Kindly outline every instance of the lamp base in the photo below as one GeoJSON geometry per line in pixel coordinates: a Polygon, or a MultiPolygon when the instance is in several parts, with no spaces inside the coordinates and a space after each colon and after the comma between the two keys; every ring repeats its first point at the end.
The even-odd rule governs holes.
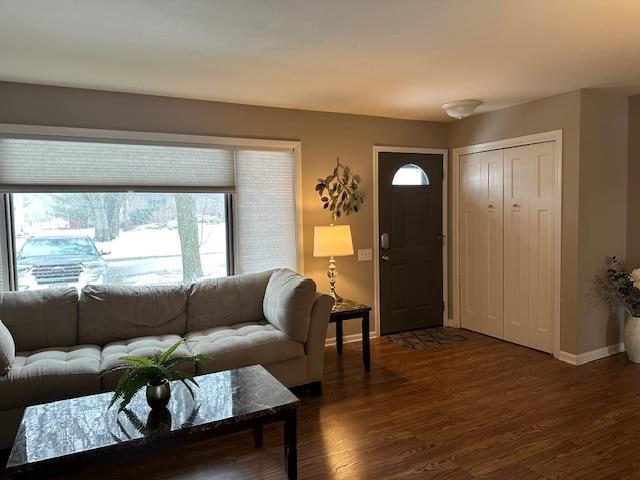
{"type": "Polygon", "coordinates": [[[341,303],[343,299],[337,294],[335,286],[336,285],[337,271],[335,260],[332,255],[329,262],[329,268],[327,274],[329,280],[330,290],[330,294],[334,299],[335,304],[341,303]]]}
{"type": "Polygon", "coordinates": [[[334,298],[334,300],[335,304],[339,304],[343,302],[343,298],[338,295],[335,291],[334,291],[329,294],[334,298]]]}

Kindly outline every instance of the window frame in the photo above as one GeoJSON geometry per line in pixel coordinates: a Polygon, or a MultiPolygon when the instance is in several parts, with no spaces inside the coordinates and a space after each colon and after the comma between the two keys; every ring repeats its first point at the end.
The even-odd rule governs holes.
{"type": "MultiPolygon", "coordinates": [[[[199,135],[94,129],[67,127],[11,124],[0,124],[0,137],[13,138],[26,138],[74,141],[101,140],[108,140],[113,143],[132,141],[157,145],[216,145],[233,147],[234,155],[237,147],[259,150],[292,150],[295,164],[294,182],[295,202],[295,236],[297,267],[298,272],[304,272],[303,241],[303,230],[301,142],[297,141],[199,135]]],[[[3,281],[4,289],[17,290],[16,252],[14,242],[14,224],[11,191],[0,194],[0,231],[0,255],[2,259],[1,277],[3,281]]],[[[234,193],[222,192],[225,196],[225,212],[227,243],[227,275],[234,275],[237,263],[236,230],[234,207],[234,193]]],[[[196,189],[192,189],[193,193],[198,193],[196,189]]]]}
{"type": "MultiPolygon", "coordinates": [[[[6,225],[6,251],[6,256],[2,256],[9,260],[6,262],[8,271],[4,279],[8,279],[7,285],[10,291],[18,291],[19,287],[17,266],[17,255],[18,251],[15,247],[15,222],[13,204],[13,196],[16,192],[2,194],[2,203],[6,206],[1,224],[6,225]]],[[[225,237],[227,242],[226,249],[226,272],[227,276],[234,275],[235,253],[233,243],[229,243],[234,238],[233,227],[233,212],[229,209],[232,202],[231,193],[219,193],[224,195],[225,231],[225,237]]],[[[142,192],[133,190],[130,192],[141,193],[155,193],[153,192],[142,192]]],[[[76,193],[74,192],[62,192],[65,193],[76,193]]],[[[18,192],[21,193],[30,193],[28,192],[18,192]]],[[[161,192],[164,193],[173,193],[171,192],[161,192]]]]}

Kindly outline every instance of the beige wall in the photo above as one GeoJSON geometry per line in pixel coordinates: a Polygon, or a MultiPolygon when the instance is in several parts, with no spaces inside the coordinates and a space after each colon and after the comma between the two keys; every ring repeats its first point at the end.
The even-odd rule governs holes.
{"type": "Polygon", "coordinates": [[[591,281],[596,274],[602,273],[607,256],[625,257],[627,218],[627,176],[628,152],[627,145],[628,97],[591,89],[581,90],[579,242],[578,259],[578,352],[587,352],[610,345],[615,345],[622,341],[621,331],[624,319],[609,313],[606,309],[590,298],[591,281]]]}
{"type": "MultiPolygon", "coordinates": [[[[302,141],[302,178],[303,188],[305,273],[315,279],[320,289],[327,290],[326,279],[327,260],[312,257],[313,225],[329,224],[330,218],[322,209],[314,190],[316,178],[329,174],[337,155],[363,177],[362,187],[365,198],[364,208],[357,214],[344,220],[352,225],[354,248],[373,248],[372,161],[372,145],[412,146],[434,148],[447,148],[447,125],[442,123],[398,120],[386,118],[261,107],[161,97],[0,82],[0,123],[34,124],[124,130],[295,140],[302,141]]],[[[337,258],[339,272],[338,285],[341,294],[372,305],[374,295],[373,262],[357,262],[356,256],[337,258]]],[[[358,325],[347,325],[345,334],[358,332],[358,325]]]]}
{"type": "Polygon", "coordinates": [[[563,198],[562,221],[562,267],[561,330],[561,350],[571,353],[577,353],[577,332],[578,294],[577,290],[578,238],[578,209],[580,153],[580,90],[567,93],[515,106],[501,110],[473,116],[451,124],[449,132],[449,147],[454,148],[554,130],[563,130],[563,198]]]}
{"type": "Polygon", "coordinates": [[[627,222],[627,253],[626,258],[630,265],[636,266],[640,266],[640,95],[636,95],[629,98],[628,146],[628,199],[627,222]]]}
{"type": "MultiPolygon", "coordinates": [[[[361,212],[345,220],[353,226],[354,248],[373,248],[372,149],[374,144],[439,148],[453,148],[559,129],[563,131],[563,165],[561,350],[571,353],[579,353],[618,342],[620,323],[587,301],[588,279],[601,268],[604,256],[614,254],[624,256],[626,243],[628,260],[640,265],[640,208],[626,208],[626,200],[631,206],[640,204],[640,95],[629,100],[627,145],[627,98],[594,90],[575,91],[484,114],[447,124],[241,105],[161,97],[0,82],[0,122],[276,139],[301,140],[303,156],[302,178],[303,188],[305,273],[315,279],[321,289],[326,289],[326,260],[312,257],[312,226],[330,222],[314,193],[315,179],[331,170],[337,154],[362,176],[365,205],[361,212]],[[628,193],[626,186],[628,153],[628,193]]],[[[342,295],[373,304],[373,262],[358,262],[355,257],[338,258],[339,288],[342,295]]],[[[357,333],[356,324],[349,326],[346,333],[357,333]]]]}

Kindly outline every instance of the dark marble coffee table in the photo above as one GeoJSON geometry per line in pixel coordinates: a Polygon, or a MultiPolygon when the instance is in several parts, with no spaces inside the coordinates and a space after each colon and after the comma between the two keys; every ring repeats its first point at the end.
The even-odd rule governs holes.
{"type": "Polygon", "coordinates": [[[262,446],[262,426],[269,422],[284,421],[285,466],[290,479],[297,478],[296,417],[299,400],[260,365],[195,377],[202,388],[195,390],[195,401],[181,383],[173,383],[170,403],[164,411],[151,411],[143,394],[136,395],[126,412],[117,413],[117,407],[107,410],[112,394],[104,393],[27,407],[17,433],[7,465],[7,472],[16,477],[44,478],[45,472],[72,467],[71,463],[118,455],[123,451],[161,443],[167,440],[172,444],[192,438],[202,438],[197,433],[216,435],[247,429],[253,429],[256,446],[262,446]]]}

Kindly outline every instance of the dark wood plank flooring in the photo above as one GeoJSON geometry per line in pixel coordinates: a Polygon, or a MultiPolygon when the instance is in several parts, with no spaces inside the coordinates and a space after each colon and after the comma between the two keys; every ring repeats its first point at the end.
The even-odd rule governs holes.
{"type": "MultiPolygon", "coordinates": [[[[360,344],[346,344],[343,357],[338,359],[334,348],[327,348],[323,396],[303,399],[299,419],[299,476],[303,479],[552,479],[640,479],[640,366],[630,364],[623,353],[579,367],[569,366],[542,353],[469,332],[467,341],[412,352],[381,340],[372,341],[372,373],[366,376],[361,367],[360,344]]],[[[263,448],[254,449],[251,432],[216,438],[115,462],[99,469],[89,464],[65,478],[118,479],[284,479],[281,424],[265,428],[263,448]]]]}

